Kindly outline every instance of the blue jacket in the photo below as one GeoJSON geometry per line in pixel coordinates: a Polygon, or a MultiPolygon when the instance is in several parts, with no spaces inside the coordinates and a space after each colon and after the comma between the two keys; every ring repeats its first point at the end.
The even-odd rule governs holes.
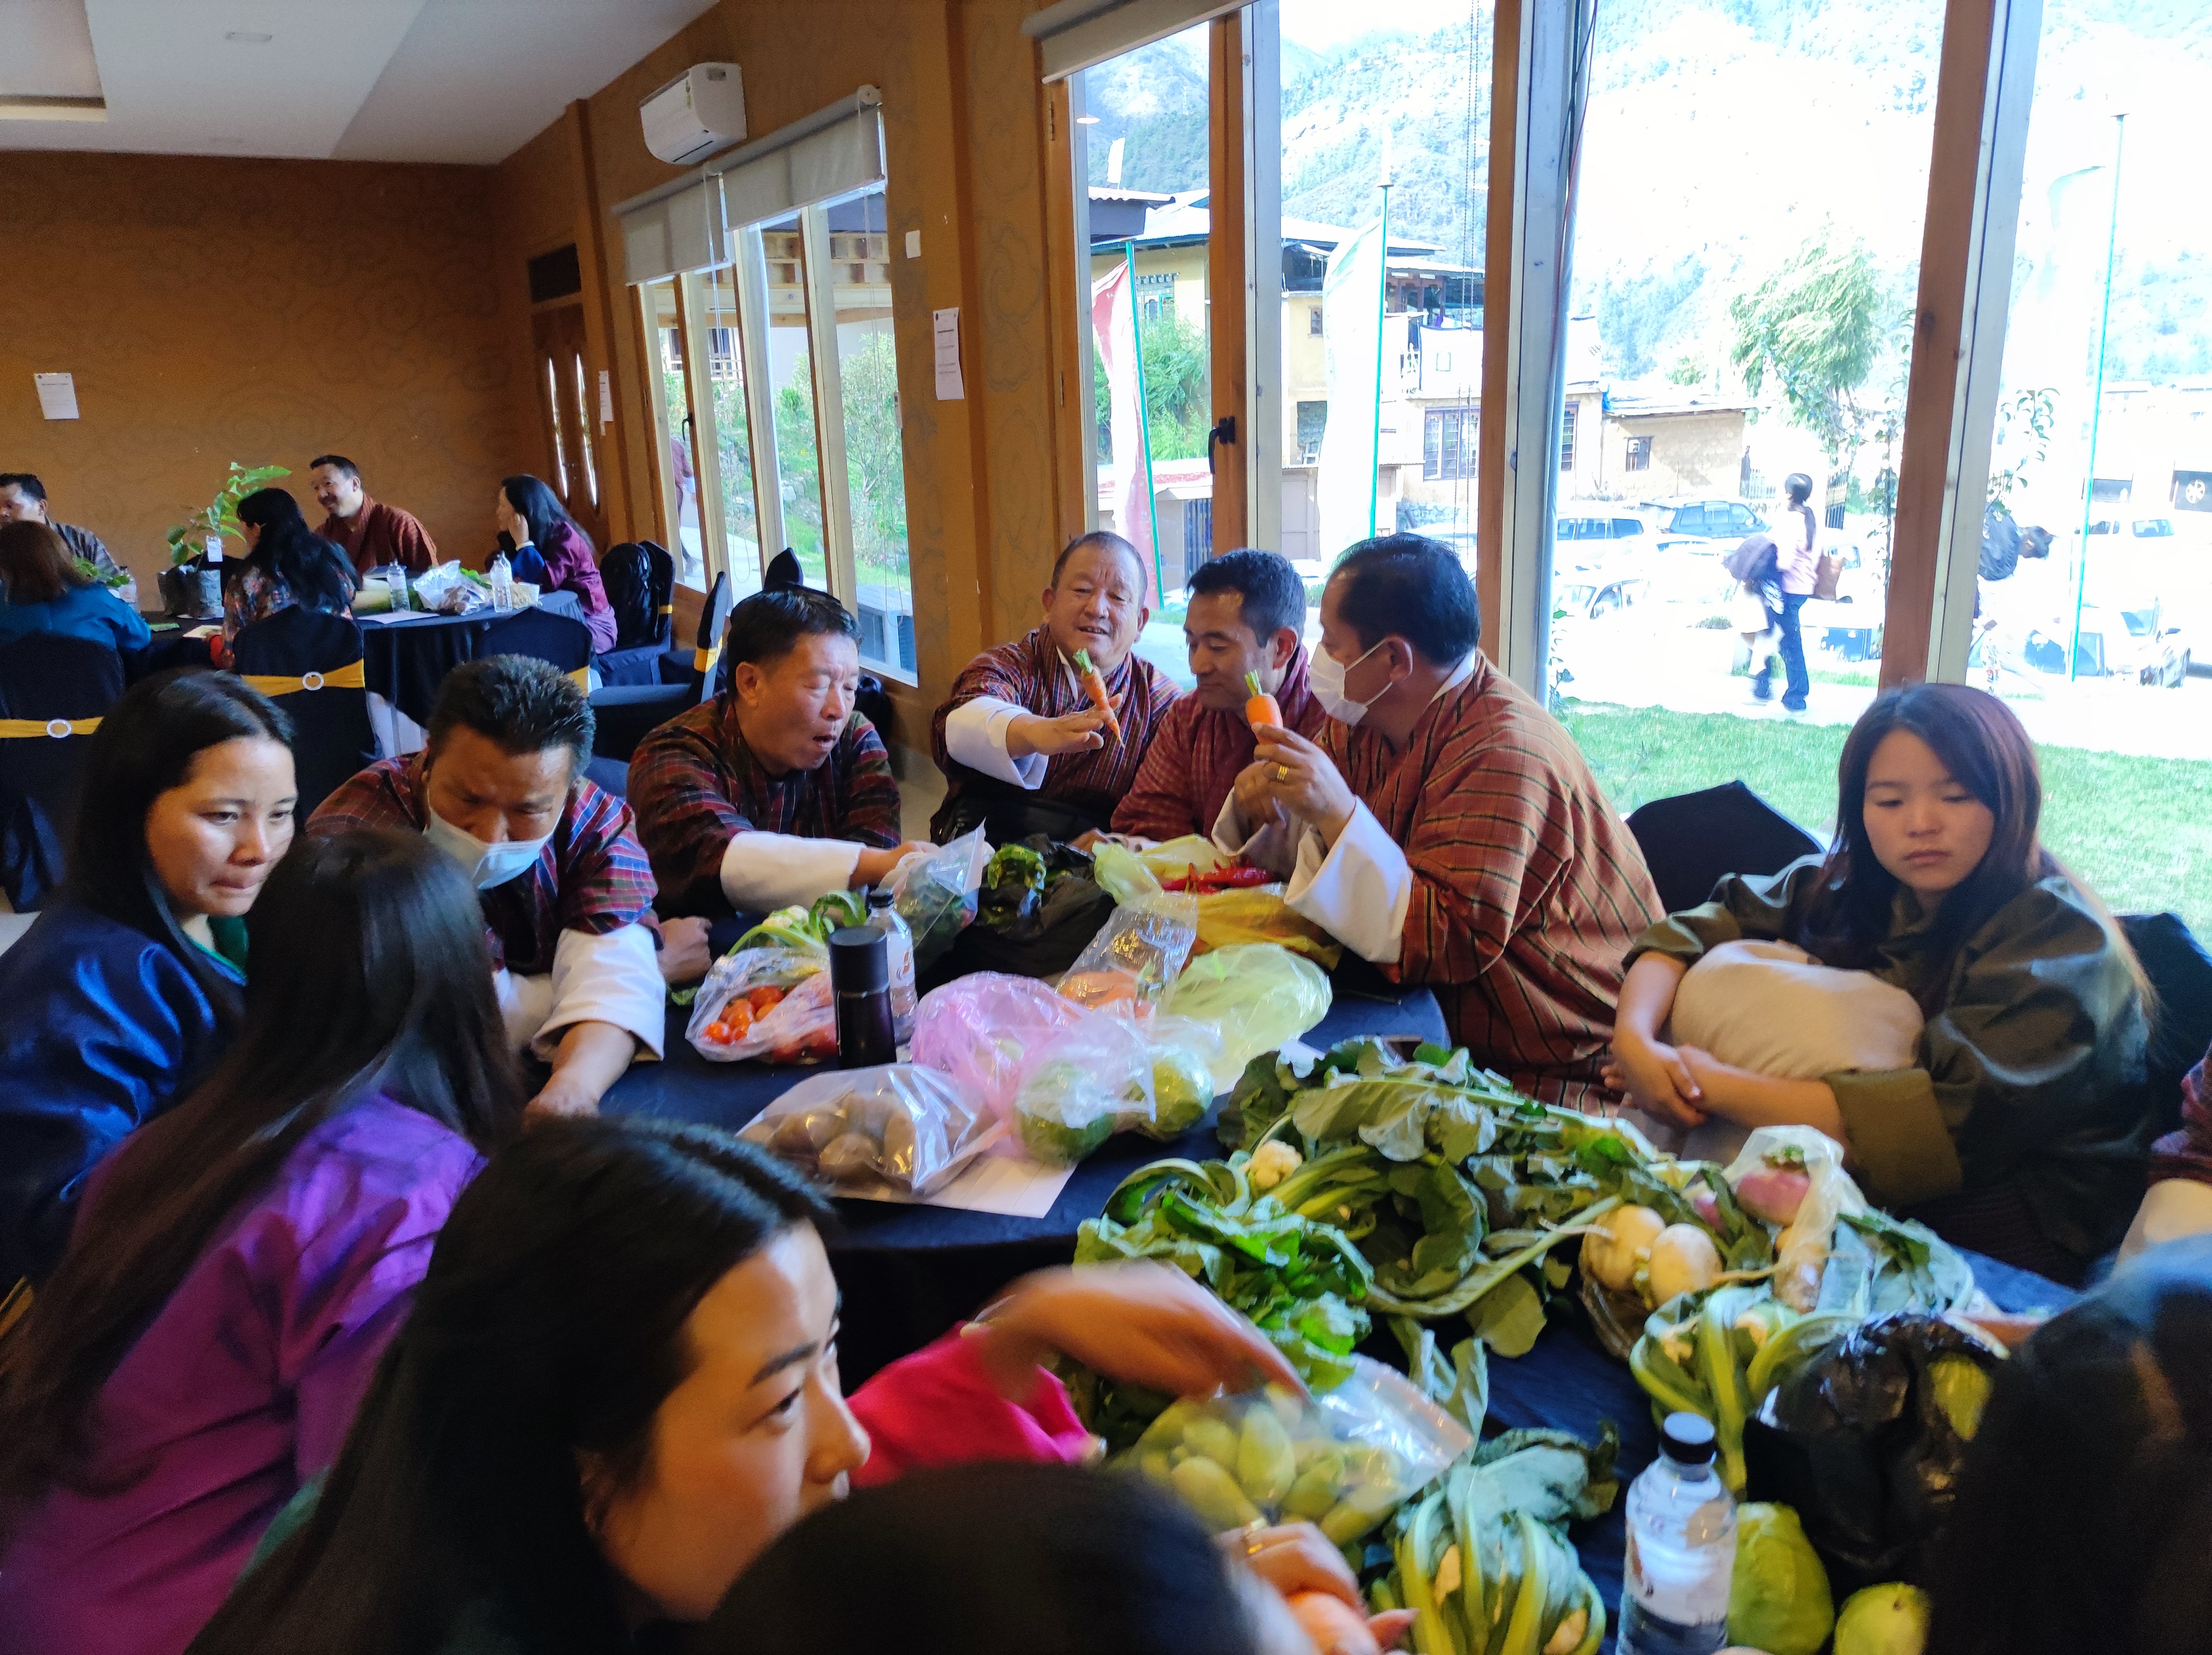
{"type": "MultiPolygon", "coordinates": [[[[0,1284],[49,1273],[64,1249],[84,1179],[97,1161],[131,1131],[162,1112],[204,1075],[219,1052],[218,1020],[207,994],[171,948],[101,914],[64,900],[44,910],[22,938],[0,955],[0,1284]]],[[[242,985],[243,978],[212,954],[207,961],[242,985]]]]}
{"type": "Polygon", "coordinates": [[[146,621],[104,586],[90,585],[65,591],[61,597],[45,603],[19,604],[0,601],[0,645],[30,633],[53,633],[105,644],[125,654],[147,647],[152,636],[146,621]]]}

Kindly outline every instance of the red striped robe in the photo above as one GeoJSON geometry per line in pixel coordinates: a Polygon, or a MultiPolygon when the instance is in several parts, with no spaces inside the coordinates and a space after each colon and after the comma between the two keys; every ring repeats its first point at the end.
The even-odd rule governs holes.
{"type": "MultiPolygon", "coordinates": [[[[1042,625],[1018,640],[997,646],[975,658],[957,678],[951,694],[933,717],[933,755],[948,780],[947,796],[938,820],[946,821],[963,791],[972,789],[1010,793],[1015,791],[951,759],[945,743],[945,721],[953,709],[980,696],[993,696],[1052,719],[1089,710],[1091,703],[1042,625]]],[[[1124,736],[1117,743],[1108,731],[1103,749],[1050,758],[1043,781],[1031,796],[1063,801],[1106,820],[1133,783],[1163,717],[1180,693],[1174,683],[1133,652],[1103,676],[1124,736]]]]}
{"type": "MultiPolygon", "coordinates": [[[[1192,834],[1208,838],[1239,773],[1251,763],[1256,743],[1241,708],[1224,712],[1208,708],[1194,695],[1185,695],[1167,711],[1133,784],[1112,814],[1114,831],[1162,841],[1192,834]]],[[[1276,697],[1287,728],[1318,743],[1326,718],[1310,690],[1306,651],[1297,647],[1276,697]]]]}
{"type": "Polygon", "coordinates": [[[1329,721],[1322,743],[1358,796],[1405,853],[1414,880],[1398,960],[1385,974],[1435,989],[1453,1037],[1533,1096],[1583,1108],[1610,1101],[1597,1078],[1608,1048],[1626,949],[1663,912],[1638,845],[1603,794],[1566,730],[1480,656],[1469,678],[1428,709],[1399,755],[1374,730],[1329,721]]]}

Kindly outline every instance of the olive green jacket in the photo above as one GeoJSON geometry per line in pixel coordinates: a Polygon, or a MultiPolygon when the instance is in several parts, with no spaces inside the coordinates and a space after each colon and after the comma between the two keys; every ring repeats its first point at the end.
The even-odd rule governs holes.
{"type": "MultiPolygon", "coordinates": [[[[1871,1201],[1902,1208],[1961,1189],[2014,1181],[2039,1226],[2054,1243],[2083,1259],[2095,1257],[2118,1240],[2141,1193],[2149,1131],[2142,1083],[2148,1020],[2129,959],[2089,902],[2064,876],[2055,875],[2028,887],[1965,941],[1932,998],[1931,915],[1901,888],[1875,975],[1934,1006],[1920,1040],[1920,1067],[1888,1072],[1852,1071],[1826,1076],[1843,1116],[1855,1173],[1871,1201]]],[[[1770,876],[1729,876],[1706,905],[1675,914],[1644,934],[1628,957],[1657,951],[1690,964],[1709,949],[1740,938],[1800,941],[1818,885],[1820,858],[1810,856],[1770,876]]]]}

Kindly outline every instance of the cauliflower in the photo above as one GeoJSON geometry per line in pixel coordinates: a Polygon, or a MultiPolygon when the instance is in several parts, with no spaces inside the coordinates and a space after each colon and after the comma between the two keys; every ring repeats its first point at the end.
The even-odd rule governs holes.
{"type": "Polygon", "coordinates": [[[1273,1188],[1303,1164],[1303,1156],[1293,1145],[1279,1140],[1270,1140],[1262,1143],[1253,1153],[1248,1169],[1251,1187],[1256,1192],[1263,1192],[1273,1188]]]}

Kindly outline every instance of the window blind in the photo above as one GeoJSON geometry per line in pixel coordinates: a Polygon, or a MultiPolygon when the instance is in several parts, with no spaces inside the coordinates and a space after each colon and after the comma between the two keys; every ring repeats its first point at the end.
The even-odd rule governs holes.
{"type": "Polygon", "coordinates": [[[1046,82],[1058,81],[1126,52],[1176,33],[1196,23],[1241,9],[1243,0],[1063,0],[1024,19],[1024,32],[1037,41],[1046,82]]]}

